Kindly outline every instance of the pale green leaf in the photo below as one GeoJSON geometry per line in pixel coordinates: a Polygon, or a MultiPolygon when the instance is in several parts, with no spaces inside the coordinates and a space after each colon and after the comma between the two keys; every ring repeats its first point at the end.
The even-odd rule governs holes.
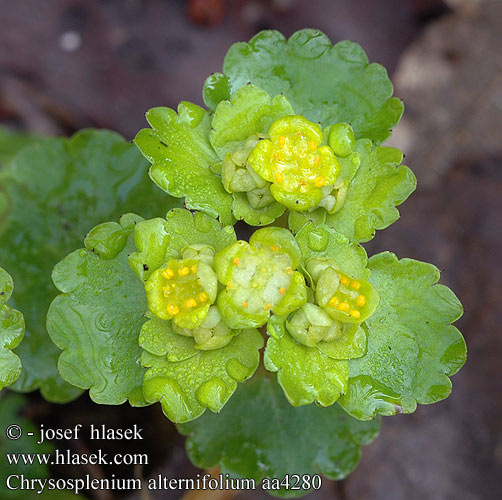
{"type": "Polygon", "coordinates": [[[361,419],[371,419],[375,414],[390,415],[397,413],[412,413],[418,404],[430,404],[448,397],[451,391],[450,377],[460,369],[466,360],[466,345],[461,333],[451,324],[461,316],[463,310],[461,304],[450,289],[437,283],[440,271],[430,264],[408,259],[398,260],[394,253],[384,252],[374,256],[368,261],[371,272],[370,280],[380,294],[380,303],[376,311],[366,322],[368,333],[368,343],[367,354],[362,358],[350,360],[350,376],[348,393],[339,400],[345,410],[355,417],[361,419]]]}
{"type": "Polygon", "coordinates": [[[226,100],[219,103],[215,110],[211,125],[210,139],[213,147],[221,159],[224,159],[226,153],[233,153],[242,147],[247,139],[256,134],[266,134],[271,124],[276,120],[286,115],[294,115],[294,110],[283,95],[277,95],[272,99],[267,92],[253,85],[245,85],[234,93],[230,101],[226,100]]]}
{"type": "Polygon", "coordinates": [[[242,42],[234,44],[225,57],[222,74],[213,74],[208,80],[204,89],[204,98],[207,105],[214,110],[214,104],[249,82],[265,90],[272,96],[284,94],[297,113],[325,126],[338,122],[351,123],[357,138],[368,138],[376,142],[382,142],[390,136],[392,128],[396,126],[403,112],[403,103],[393,96],[393,88],[386,71],[381,65],[368,62],[367,56],[359,45],[348,41],[342,41],[333,46],[328,38],[318,30],[306,29],[294,33],[288,41],[277,31],[262,31],[252,38],[249,43],[242,42]]]}
{"type": "Polygon", "coordinates": [[[141,387],[144,371],[139,362],[141,351],[137,341],[147,308],[143,284],[129,267],[127,256],[134,249],[133,232],[135,224],[142,219],[129,213],[121,218],[120,225],[112,222],[101,225],[102,244],[110,248],[105,238],[120,230],[126,235],[126,240],[114,241],[113,250],[107,253],[105,258],[96,254],[90,246],[71,253],[53,269],[53,282],[62,293],[51,304],[47,319],[47,329],[53,341],[62,351],[58,365],[62,377],[74,386],[89,390],[91,399],[100,404],[121,404],[129,398],[135,404],[141,404],[136,399],[141,387]]]}
{"type": "Polygon", "coordinates": [[[345,200],[340,210],[332,214],[327,214],[326,219],[327,224],[354,241],[365,242],[373,238],[375,231],[386,228],[399,218],[399,213],[396,207],[405,201],[416,188],[416,178],[409,168],[401,164],[403,154],[395,148],[380,146],[373,147],[369,140],[361,140],[356,142],[356,150],[359,154],[360,162],[359,166],[349,183],[345,200]]]}
{"type": "Polygon", "coordinates": [[[153,108],[147,112],[146,117],[152,129],[143,129],[137,135],[134,141],[143,154],[152,164],[150,175],[153,181],[162,189],[173,196],[183,198],[188,208],[201,210],[214,217],[219,217],[223,224],[231,224],[235,221],[231,212],[232,196],[224,190],[221,179],[208,168],[219,160],[209,141],[211,117],[203,108],[187,102],[182,102],[178,107],[178,113],[169,108],[153,108]]]}
{"type": "Polygon", "coordinates": [[[331,259],[335,261],[341,271],[357,279],[367,279],[369,275],[369,271],[366,267],[367,263],[367,256],[365,250],[358,244],[351,241],[344,235],[329,227],[325,224],[316,224],[313,222],[307,222],[297,234],[296,238],[301,250],[304,263],[312,258],[322,258],[331,259]]]}
{"type": "Polygon", "coordinates": [[[278,381],[283,389],[288,401],[294,406],[300,406],[316,402],[323,406],[331,406],[347,389],[347,384],[349,373],[349,365],[347,360],[336,360],[324,354],[316,347],[308,347],[293,340],[284,326],[286,317],[273,316],[268,322],[268,332],[272,336],[268,339],[264,357],[265,366],[269,371],[277,372],[278,381]]]}
{"type": "MultiPolygon", "coordinates": [[[[148,369],[145,375],[143,390],[145,398],[149,403],[160,401],[163,411],[168,418],[175,422],[186,422],[197,418],[208,408],[214,412],[219,412],[236,390],[238,382],[242,382],[252,376],[258,366],[260,357],[258,352],[263,346],[263,338],[257,330],[249,329],[243,331],[224,347],[208,351],[198,351],[193,355],[177,362],[169,361],[169,356],[158,356],[146,351],[142,354],[142,364],[148,369]]],[[[162,329],[170,328],[168,322],[156,322],[152,334],[159,330],[158,334],[167,337],[169,332],[160,333],[162,329]]],[[[186,343],[186,338],[180,337],[180,343],[186,343]]],[[[190,337],[194,351],[195,341],[190,337]]],[[[188,346],[184,345],[180,349],[188,350],[188,346]]],[[[152,343],[143,345],[148,348],[152,343]]]]}
{"type": "Polygon", "coordinates": [[[142,280],[146,281],[152,272],[166,263],[169,258],[180,258],[182,249],[187,246],[202,244],[211,246],[216,253],[236,241],[235,231],[232,226],[222,227],[218,221],[200,212],[193,213],[184,209],[174,209],[166,214],[166,219],[157,218],[144,221],[138,224],[135,230],[135,243],[138,251],[130,255],[129,260],[131,267],[142,280]]]}
{"type": "Polygon", "coordinates": [[[25,146],[38,142],[43,139],[37,136],[23,132],[15,131],[10,130],[4,127],[0,126],[0,170],[4,166],[8,165],[14,155],[25,146]]]}

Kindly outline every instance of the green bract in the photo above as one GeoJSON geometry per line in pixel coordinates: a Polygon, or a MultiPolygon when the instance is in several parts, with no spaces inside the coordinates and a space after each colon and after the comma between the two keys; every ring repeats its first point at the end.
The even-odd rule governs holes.
{"type": "Polygon", "coordinates": [[[303,276],[296,270],[300,262],[300,250],[293,236],[288,230],[281,228],[264,228],[253,233],[249,242],[239,241],[219,252],[215,258],[215,265],[218,278],[226,288],[218,296],[218,306],[226,323],[233,328],[260,327],[266,323],[271,313],[282,315],[290,313],[305,303],[307,299],[307,292],[303,276]]]}
{"type": "Polygon", "coordinates": [[[396,206],[404,202],[416,187],[416,178],[409,168],[401,164],[403,155],[398,149],[382,146],[373,146],[369,140],[361,140],[356,143],[353,155],[340,162],[342,167],[340,177],[341,190],[343,195],[343,204],[332,213],[325,214],[325,223],[354,241],[364,242],[372,239],[377,229],[385,229],[399,218],[399,213],[396,206]]]}
{"type": "Polygon", "coordinates": [[[226,323],[216,306],[211,306],[216,299],[217,283],[213,268],[214,253],[232,245],[236,239],[233,227],[223,227],[214,219],[202,213],[193,214],[183,208],[169,211],[165,219],[155,219],[138,223],[135,230],[135,240],[138,251],[129,256],[130,266],[145,283],[151,319],[143,325],[139,338],[140,346],[144,349],[141,362],[148,369],[144,377],[143,392],[147,402],[160,401],[165,414],[174,422],[184,422],[196,418],[203,413],[206,407],[218,412],[236,389],[238,383],[248,378],[255,372],[259,359],[259,350],[263,345],[263,339],[256,330],[242,330],[226,323]]]}
{"type": "Polygon", "coordinates": [[[272,96],[284,94],[297,112],[313,122],[319,122],[324,127],[337,122],[351,123],[357,138],[368,138],[376,142],[382,142],[390,136],[391,129],[396,126],[403,112],[403,105],[400,99],[392,97],[393,89],[385,68],[376,63],[369,64],[366,54],[358,44],[348,41],[339,42],[333,46],[325,34],[318,30],[305,29],[294,33],[287,41],[280,32],[270,30],[260,32],[247,43],[242,42],[234,44],[225,57],[222,74],[217,73],[210,76],[206,82],[203,94],[206,105],[212,110],[220,101],[228,99],[244,85],[249,82],[263,89],[272,96]]]}
{"type": "Polygon", "coordinates": [[[348,360],[337,360],[325,355],[316,347],[308,347],[293,340],[284,327],[285,317],[274,316],[269,322],[268,332],[271,336],[268,340],[264,360],[265,366],[269,371],[278,372],[278,380],[289,402],[294,406],[306,405],[315,401],[324,406],[331,406],[347,389],[349,370],[348,360]]]}
{"type": "Polygon", "coordinates": [[[340,401],[345,410],[357,418],[370,420],[375,414],[390,415],[397,413],[410,413],[415,411],[417,403],[430,404],[446,398],[451,393],[451,382],[448,377],[456,373],[466,361],[466,348],[464,339],[458,330],[450,324],[462,315],[462,306],[451,290],[443,285],[437,284],[440,272],[433,265],[409,259],[398,260],[394,254],[385,252],[376,255],[368,261],[371,272],[370,279],[380,295],[380,303],[375,312],[366,322],[368,333],[368,350],[365,356],[350,361],[350,377],[348,392],[340,401]]]}
{"type": "Polygon", "coordinates": [[[152,129],[144,129],[139,132],[134,141],[143,154],[153,165],[149,172],[151,179],[163,190],[176,197],[184,197],[187,208],[202,210],[215,217],[219,217],[223,225],[235,222],[231,212],[232,198],[224,189],[220,179],[209,168],[220,159],[211,146],[209,139],[211,124],[211,115],[202,108],[189,102],[182,102],[178,107],[178,113],[168,108],[154,108],[147,112],[146,117],[152,129]]]}
{"type": "Polygon", "coordinates": [[[23,338],[25,328],[23,316],[20,312],[10,307],[7,303],[12,294],[13,288],[12,278],[4,269],[0,268],[0,390],[4,387],[12,384],[19,376],[21,372],[21,362],[18,356],[11,351],[16,348],[23,338]]]}
{"type": "Polygon", "coordinates": [[[291,404],[297,406],[311,403],[315,401],[324,406],[329,406],[348,390],[349,368],[349,359],[361,357],[365,354],[367,338],[365,328],[358,325],[373,313],[378,303],[378,294],[365,279],[369,274],[366,255],[362,248],[327,226],[310,224],[305,225],[296,237],[302,253],[303,270],[312,288],[308,303],[288,316],[273,316],[269,322],[268,331],[270,336],[265,353],[265,367],[278,373],[278,380],[291,404]],[[360,306],[362,297],[366,302],[360,306]],[[368,295],[363,295],[360,290],[368,295]]]}
{"type": "Polygon", "coordinates": [[[73,385],[82,389],[89,389],[91,398],[99,404],[120,404],[127,400],[136,405],[144,404],[141,393],[144,370],[139,363],[141,351],[137,343],[138,334],[145,320],[144,314],[147,309],[143,286],[128,265],[128,255],[134,250],[133,233],[135,225],[141,221],[140,217],[130,214],[121,217],[120,224],[113,222],[104,223],[91,230],[85,241],[85,247],[70,254],[53,269],[53,281],[62,294],[56,297],[50,307],[47,319],[48,332],[56,345],[63,350],[58,363],[59,371],[64,379],[73,385]],[[96,248],[107,249],[102,252],[96,248]]]}
{"type": "Polygon", "coordinates": [[[146,163],[135,149],[118,135],[108,131],[85,130],[68,139],[45,139],[38,144],[24,148],[14,157],[9,166],[0,172],[0,261],[13,276],[16,286],[13,296],[16,305],[23,313],[26,323],[25,339],[16,350],[23,363],[23,372],[13,387],[17,390],[30,391],[39,388],[46,399],[61,402],[75,398],[81,391],[63,381],[56,370],[59,351],[50,340],[45,328],[47,310],[56,293],[50,279],[51,269],[64,255],[79,247],[83,236],[94,225],[141,206],[142,213],[149,217],[165,212],[174,202],[149,182],[145,169],[146,163]]]}
{"type": "MultiPolygon", "coordinates": [[[[357,465],[361,457],[361,446],[370,443],[378,435],[380,423],[378,419],[368,422],[361,422],[344,413],[337,404],[324,409],[314,405],[294,408],[288,404],[275,380],[267,377],[262,373],[258,373],[253,379],[241,386],[219,415],[206,414],[193,422],[177,426],[179,430],[188,436],[186,447],[190,458],[198,467],[207,468],[219,465],[222,472],[238,477],[251,478],[258,482],[266,478],[283,478],[287,475],[313,475],[321,473],[328,478],[340,480],[346,477],[357,465]]],[[[278,488],[268,491],[271,495],[285,497],[296,497],[304,495],[311,489],[311,485],[301,482],[297,490],[278,488]]]]}
{"type": "MultiPolygon", "coordinates": [[[[194,340],[181,337],[183,346],[178,339],[171,339],[183,354],[177,361],[171,361],[168,355],[155,355],[145,349],[141,359],[143,366],[148,368],[145,376],[143,390],[147,402],[159,401],[166,416],[174,422],[186,422],[197,418],[208,408],[214,412],[219,412],[237,388],[238,382],[242,382],[252,376],[258,366],[260,357],[258,352],[263,346],[263,338],[257,330],[248,329],[242,331],[225,346],[212,350],[197,350],[194,340]]],[[[165,322],[162,324],[158,323],[156,328],[151,326],[151,331],[142,330],[142,335],[145,341],[150,334],[159,335],[163,328],[165,336],[173,335],[180,336],[169,331],[169,323],[165,322]]]]}

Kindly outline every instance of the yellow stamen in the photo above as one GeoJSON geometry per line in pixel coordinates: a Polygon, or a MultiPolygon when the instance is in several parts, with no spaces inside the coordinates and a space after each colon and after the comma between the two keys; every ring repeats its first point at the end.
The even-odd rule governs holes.
{"type": "Polygon", "coordinates": [[[203,292],[199,294],[199,300],[202,302],[204,302],[208,300],[208,295],[204,292],[203,292]]]}
{"type": "Polygon", "coordinates": [[[301,179],[299,182],[300,187],[301,186],[305,186],[307,183],[305,179],[301,179]]]}
{"type": "Polygon", "coordinates": [[[320,156],[316,156],[314,160],[314,164],[315,166],[319,166],[320,162],[321,164],[321,160],[320,156]]]}
{"type": "Polygon", "coordinates": [[[278,162],[280,158],[279,155],[280,154],[275,153],[273,156],[273,158],[274,162],[278,162]]]}
{"type": "Polygon", "coordinates": [[[279,172],[275,174],[276,179],[278,183],[282,183],[284,179],[284,177],[282,173],[279,172]]]}
{"type": "Polygon", "coordinates": [[[267,311],[271,309],[272,308],[272,304],[268,303],[264,305],[264,310],[267,311]]]}
{"type": "Polygon", "coordinates": [[[318,187],[322,187],[324,186],[326,182],[324,177],[317,177],[315,180],[315,186],[318,187]]]}
{"type": "Polygon", "coordinates": [[[284,287],[281,287],[279,291],[280,294],[283,295],[285,294],[286,290],[284,287]]]}
{"type": "Polygon", "coordinates": [[[164,296],[167,297],[169,294],[169,286],[164,286],[166,287],[163,287],[164,296]]]}
{"type": "Polygon", "coordinates": [[[361,313],[359,312],[361,311],[355,310],[351,310],[349,314],[353,317],[357,319],[360,318],[361,313]]]}
{"type": "Polygon", "coordinates": [[[239,257],[235,257],[233,260],[233,264],[236,266],[238,266],[240,262],[240,258],[239,257]]]}
{"type": "Polygon", "coordinates": [[[351,286],[354,290],[358,290],[360,288],[361,284],[359,281],[352,281],[351,286]]]}
{"type": "Polygon", "coordinates": [[[179,313],[179,309],[176,305],[172,304],[170,304],[167,306],[167,310],[168,314],[173,316],[179,313]]]}
{"type": "Polygon", "coordinates": [[[196,306],[197,304],[196,300],[193,298],[191,298],[186,300],[185,305],[187,308],[191,308],[196,306]]]}
{"type": "Polygon", "coordinates": [[[343,285],[348,286],[350,282],[350,279],[347,277],[346,276],[340,275],[340,281],[343,285]]]}
{"type": "Polygon", "coordinates": [[[175,274],[173,270],[171,268],[167,268],[162,272],[162,276],[167,279],[169,279],[173,278],[175,274]]]}
{"type": "Polygon", "coordinates": [[[191,266],[191,271],[195,274],[197,271],[197,264],[193,264],[195,265],[191,266]]]}
{"type": "Polygon", "coordinates": [[[280,146],[284,146],[285,144],[285,138],[286,140],[285,136],[280,136],[278,140],[278,145],[280,146]]]}
{"type": "Polygon", "coordinates": [[[286,273],[289,275],[291,275],[292,271],[292,268],[291,267],[287,267],[286,269],[286,273]]]}
{"type": "Polygon", "coordinates": [[[366,303],[366,297],[363,295],[359,295],[356,300],[356,305],[360,307],[363,307],[366,303]]]}
{"type": "Polygon", "coordinates": [[[345,301],[339,304],[338,304],[336,308],[339,310],[347,312],[350,308],[349,304],[345,301]]]}
{"type": "Polygon", "coordinates": [[[184,276],[188,274],[189,274],[190,271],[188,267],[187,266],[183,266],[178,269],[178,273],[180,276],[184,276]]]}
{"type": "Polygon", "coordinates": [[[329,300],[328,304],[332,307],[334,307],[339,303],[339,299],[335,296],[334,296],[329,300]]]}
{"type": "Polygon", "coordinates": [[[244,308],[248,308],[248,302],[246,301],[242,303],[242,305],[244,308]]]}
{"type": "Polygon", "coordinates": [[[279,250],[279,246],[274,244],[271,248],[271,249],[273,252],[277,252],[279,250]]]}
{"type": "Polygon", "coordinates": [[[232,283],[230,282],[228,282],[226,286],[227,291],[228,290],[231,290],[232,288],[232,283]]]}
{"type": "Polygon", "coordinates": [[[311,140],[308,144],[308,146],[313,152],[316,148],[316,144],[314,140],[311,140]]]}

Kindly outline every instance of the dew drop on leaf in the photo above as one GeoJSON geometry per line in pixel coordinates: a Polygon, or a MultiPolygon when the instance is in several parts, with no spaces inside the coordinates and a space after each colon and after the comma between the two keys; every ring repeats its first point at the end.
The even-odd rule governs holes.
{"type": "Polygon", "coordinates": [[[226,365],[226,369],[229,375],[234,379],[240,382],[244,381],[250,374],[250,369],[242,363],[236,358],[231,358],[226,365]]]}
{"type": "Polygon", "coordinates": [[[329,241],[329,234],[327,230],[323,228],[316,228],[308,235],[308,244],[312,251],[321,252],[327,248],[329,241]]]}

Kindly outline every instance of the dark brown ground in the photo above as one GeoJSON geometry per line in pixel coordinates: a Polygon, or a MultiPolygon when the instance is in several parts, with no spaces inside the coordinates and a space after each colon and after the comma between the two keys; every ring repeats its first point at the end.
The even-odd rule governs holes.
{"type": "MultiPolygon", "coordinates": [[[[224,53],[232,42],[247,39],[259,29],[273,27],[288,35],[299,28],[311,26],[323,29],[333,41],[348,38],[361,43],[373,61],[382,62],[395,76],[397,95],[405,98],[407,116],[393,141],[409,153],[406,159],[422,182],[414,195],[401,208],[402,219],[378,236],[367,246],[369,254],[389,248],[399,255],[434,262],[443,272],[442,281],[453,288],[465,305],[465,315],[457,324],[466,337],[469,350],[468,364],[453,378],[454,392],[447,401],[428,407],[420,407],[415,414],[384,419],[380,439],[364,449],[362,464],[344,483],[327,483],[315,497],[349,500],[491,500],[502,498],[502,402],[500,306],[502,271],[499,260],[502,256],[502,158],[501,125],[502,95],[500,55],[502,51],[502,10],[493,2],[483,2],[477,12],[450,11],[438,0],[361,0],[205,1],[117,0],[88,1],[66,0],[0,0],[0,121],[16,127],[50,134],[69,133],[86,126],[109,127],[131,137],[144,125],[143,113],[154,105],[174,106],[182,99],[200,102],[200,92],[205,76],[220,69],[224,53]]],[[[46,404],[34,394],[26,411],[37,420],[65,425],[107,422],[111,426],[133,425],[140,417],[147,434],[143,443],[155,466],[154,472],[186,477],[194,472],[183,451],[183,440],[155,407],[139,411],[126,408],[95,407],[86,396],[63,408],[46,404]]],[[[78,471],[58,470],[59,475],[72,475],[78,471]]],[[[248,492],[240,498],[258,498],[248,492]]],[[[136,445],[128,452],[142,452],[136,445]]],[[[477,3],[466,0],[451,3],[477,3]]]]}

